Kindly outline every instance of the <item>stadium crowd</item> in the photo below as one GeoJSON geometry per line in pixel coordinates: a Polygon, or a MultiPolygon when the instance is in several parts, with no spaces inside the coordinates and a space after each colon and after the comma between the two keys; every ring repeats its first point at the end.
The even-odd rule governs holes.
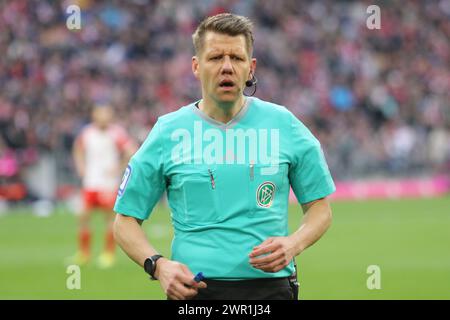
{"type": "Polygon", "coordinates": [[[20,179],[20,170],[36,162],[43,152],[56,155],[60,181],[76,181],[70,154],[74,137],[88,120],[90,107],[97,103],[110,103],[115,107],[117,119],[141,143],[158,117],[200,97],[200,89],[192,73],[190,63],[193,52],[191,36],[197,23],[207,15],[222,12],[233,12],[250,17],[255,23],[255,56],[258,60],[257,73],[258,81],[257,97],[285,105],[299,117],[320,139],[334,177],[338,179],[362,178],[377,175],[401,176],[420,175],[448,171],[450,159],[450,0],[428,1],[391,1],[381,4],[381,30],[369,30],[366,25],[368,1],[281,1],[259,0],[233,1],[194,0],[176,1],[141,0],[119,1],[58,1],[17,0],[0,2],[0,178],[2,182],[20,179]],[[81,9],[81,30],[69,30],[66,25],[67,7],[76,3],[81,9]]]}

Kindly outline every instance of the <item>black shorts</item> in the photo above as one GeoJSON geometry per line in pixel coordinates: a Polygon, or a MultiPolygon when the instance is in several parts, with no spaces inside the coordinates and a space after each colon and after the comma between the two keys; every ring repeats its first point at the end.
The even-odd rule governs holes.
{"type": "Polygon", "coordinates": [[[284,278],[270,278],[234,281],[212,280],[204,280],[208,287],[205,289],[199,289],[198,294],[193,300],[298,300],[298,284],[296,279],[286,277],[284,278]]]}

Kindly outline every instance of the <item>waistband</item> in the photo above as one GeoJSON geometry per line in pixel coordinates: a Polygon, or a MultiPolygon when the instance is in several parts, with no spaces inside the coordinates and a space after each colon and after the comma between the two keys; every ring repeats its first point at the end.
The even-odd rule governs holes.
{"type": "Polygon", "coordinates": [[[236,280],[225,280],[207,279],[203,280],[207,285],[212,287],[245,288],[249,288],[256,287],[254,288],[269,287],[284,287],[289,286],[289,277],[283,277],[281,278],[260,278],[256,279],[236,280]]]}

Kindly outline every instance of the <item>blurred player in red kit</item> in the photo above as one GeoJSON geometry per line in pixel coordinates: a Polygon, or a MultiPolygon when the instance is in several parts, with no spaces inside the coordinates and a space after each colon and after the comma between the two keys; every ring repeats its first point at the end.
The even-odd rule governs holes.
{"type": "Polygon", "coordinates": [[[104,268],[112,267],[115,260],[115,243],[112,230],[114,215],[113,208],[118,187],[124,167],[137,148],[136,144],[122,127],[114,123],[114,112],[110,105],[95,106],[92,112],[92,122],[84,127],[76,139],[73,148],[73,157],[77,173],[82,180],[82,186],[83,208],[79,216],[79,232],[78,236],[79,250],[71,260],[76,264],[83,265],[90,261],[91,253],[91,236],[90,219],[95,209],[104,212],[106,222],[106,229],[104,249],[97,262],[99,267],[104,268]]]}

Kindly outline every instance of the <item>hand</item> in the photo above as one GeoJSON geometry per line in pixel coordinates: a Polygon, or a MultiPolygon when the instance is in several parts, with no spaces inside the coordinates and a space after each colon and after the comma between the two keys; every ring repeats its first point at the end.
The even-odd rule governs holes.
{"type": "Polygon", "coordinates": [[[207,287],[206,283],[202,281],[198,283],[194,281],[194,275],[187,266],[178,262],[169,260],[165,258],[158,259],[155,273],[155,277],[160,281],[160,284],[166,295],[173,300],[182,300],[191,299],[198,294],[198,289],[202,289],[207,287]]]}
{"type": "Polygon", "coordinates": [[[295,256],[294,244],[292,240],[288,237],[271,237],[266,240],[259,245],[253,248],[253,251],[249,255],[250,259],[250,263],[253,267],[261,270],[267,272],[277,272],[281,270],[287,266],[292,260],[295,256]],[[264,254],[266,254],[265,256],[259,257],[264,254]]]}

